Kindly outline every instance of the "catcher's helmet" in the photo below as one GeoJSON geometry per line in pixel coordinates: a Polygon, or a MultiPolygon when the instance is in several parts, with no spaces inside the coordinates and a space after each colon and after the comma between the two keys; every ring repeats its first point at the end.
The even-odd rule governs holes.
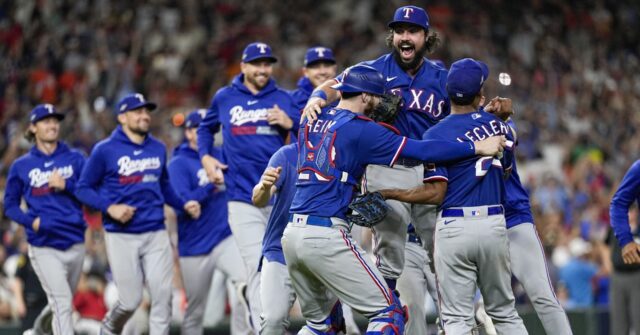
{"type": "Polygon", "coordinates": [[[365,65],[356,65],[345,70],[340,83],[330,86],[334,89],[344,92],[357,93],[364,92],[380,96],[384,94],[385,90],[385,81],[383,75],[377,70],[372,67],[365,65]]]}

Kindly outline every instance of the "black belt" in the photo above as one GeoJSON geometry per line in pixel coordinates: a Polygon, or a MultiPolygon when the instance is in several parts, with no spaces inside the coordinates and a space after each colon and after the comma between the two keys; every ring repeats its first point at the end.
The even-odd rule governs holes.
{"type": "Polygon", "coordinates": [[[424,162],[414,159],[401,157],[397,159],[395,163],[397,165],[402,165],[406,167],[413,167],[424,164],[422,163],[424,162]]]}

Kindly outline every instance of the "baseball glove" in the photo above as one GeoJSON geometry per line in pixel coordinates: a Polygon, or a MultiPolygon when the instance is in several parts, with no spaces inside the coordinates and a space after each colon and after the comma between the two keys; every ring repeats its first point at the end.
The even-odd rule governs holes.
{"type": "Polygon", "coordinates": [[[397,115],[400,110],[401,106],[402,98],[399,96],[391,94],[384,94],[382,98],[381,102],[372,110],[368,116],[375,121],[390,124],[394,122],[397,115]]]}
{"type": "Polygon", "coordinates": [[[350,223],[361,226],[370,228],[374,226],[382,220],[387,215],[389,208],[379,191],[356,196],[351,202],[348,207],[352,210],[352,213],[347,215],[347,218],[350,223]]]}

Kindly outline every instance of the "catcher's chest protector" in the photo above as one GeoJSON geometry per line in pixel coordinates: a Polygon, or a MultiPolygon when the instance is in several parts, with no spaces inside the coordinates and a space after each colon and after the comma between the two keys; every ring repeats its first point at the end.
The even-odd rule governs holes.
{"type": "Polygon", "coordinates": [[[297,164],[298,170],[298,174],[297,185],[304,185],[324,183],[335,180],[353,185],[357,185],[356,180],[346,172],[337,169],[335,164],[336,152],[334,145],[338,129],[357,116],[351,113],[332,110],[327,113],[329,117],[319,119],[313,125],[306,124],[304,130],[298,140],[300,151],[297,164]]]}

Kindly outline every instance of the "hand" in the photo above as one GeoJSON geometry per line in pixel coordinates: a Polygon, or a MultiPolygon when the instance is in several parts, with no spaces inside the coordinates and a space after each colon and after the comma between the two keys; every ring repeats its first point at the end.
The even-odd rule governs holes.
{"type": "Polygon", "coordinates": [[[197,201],[193,200],[192,200],[185,202],[184,209],[192,218],[197,220],[200,217],[201,213],[201,207],[200,205],[197,201]]]}
{"type": "Polygon", "coordinates": [[[109,206],[107,210],[107,214],[113,219],[123,224],[127,223],[128,221],[132,219],[133,215],[135,214],[136,208],[125,204],[114,204],[109,206]]]}
{"type": "Polygon", "coordinates": [[[476,155],[481,156],[494,156],[498,155],[503,151],[506,144],[506,137],[502,135],[503,136],[495,136],[479,141],[474,142],[476,155]]]}
{"type": "Polygon", "coordinates": [[[261,178],[261,182],[262,186],[263,189],[268,190],[276,183],[280,176],[281,170],[282,172],[282,167],[272,168],[274,167],[268,167],[264,172],[261,178]]]}
{"type": "Polygon", "coordinates": [[[66,183],[65,179],[60,174],[56,168],[51,174],[49,178],[49,187],[52,188],[57,191],[61,191],[65,189],[66,183]]]}
{"type": "Polygon", "coordinates": [[[494,97],[488,104],[484,109],[487,112],[491,113],[495,115],[504,121],[507,121],[514,113],[513,109],[512,100],[508,98],[494,97]]]}
{"type": "Polygon", "coordinates": [[[280,109],[276,103],[272,108],[268,110],[267,120],[270,125],[278,125],[287,130],[291,129],[293,126],[293,122],[289,116],[281,109],[280,109]]]}
{"type": "Polygon", "coordinates": [[[215,184],[224,184],[224,175],[222,171],[227,169],[228,167],[227,165],[222,163],[210,155],[205,155],[201,160],[202,165],[205,170],[210,181],[215,184]]]}
{"type": "Polygon", "coordinates": [[[327,105],[327,101],[319,97],[313,97],[308,100],[306,105],[303,110],[301,121],[305,118],[307,118],[310,125],[318,118],[317,115],[321,114],[321,109],[327,105]]]}
{"type": "Polygon", "coordinates": [[[40,217],[37,217],[32,223],[32,228],[34,232],[38,232],[40,227],[40,223],[41,223],[40,217]]]}
{"type": "Polygon", "coordinates": [[[625,264],[640,264],[640,245],[637,243],[632,241],[624,246],[622,250],[622,257],[625,264]]]}

